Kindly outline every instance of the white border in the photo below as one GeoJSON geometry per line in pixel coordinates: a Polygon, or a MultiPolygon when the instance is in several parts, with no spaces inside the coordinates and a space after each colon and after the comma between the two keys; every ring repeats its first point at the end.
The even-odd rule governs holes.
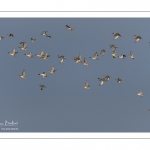
{"type": "Polygon", "coordinates": [[[0,18],[31,18],[92,18],[90,17],[95,18],[141,18],[139,17],[145,18],[149,18],[150,16],[150,12],[0,12],[0,18]]]}
{"type": "Polygon", "coordinates": [[[112,132],[104,133],[106,132],[98,133],[100,132],[94,133],[76,133],[78,132],[72,133],[74,132],[68,133],[63,133],[58,132],[54,133],[53,132],[51,133],[47,132],[47,133],[34,132],[25,133],[27,132],[13,133],[2,132],[4,133],[0,133],[0,139],[3,138],[21,138],[32,138],[36,139],[41,138],[58,139],[93,139],[91,138],[98,139],[131,139],[129,138],[136,139],[150,139],[150,133],[122,133],[124,132],[116,133],[118,132],[110,133],[112,132]]]}
{"type": "Polygon", "coordinates": [[[108,0],[104,1],[94,0],[40,0],[27,0],[23,1],[19,0],[12,0],[14,1],[8,0],[6,0],[1,2],[1,6],[0,10],[3,11],[117,11],[149,11],[149,1],[147,0],[142,1],[140,0],[133,1],[131,0],[130,1],[126,0],[127,1],[121,0],[108,0]]]}

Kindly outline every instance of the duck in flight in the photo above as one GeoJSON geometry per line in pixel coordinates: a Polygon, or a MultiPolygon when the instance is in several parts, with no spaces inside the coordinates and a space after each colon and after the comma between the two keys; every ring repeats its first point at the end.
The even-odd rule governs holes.
{"type": "Polygon", "coordinates": [[[135,42],[134,40],[135,43],[142,39],[141,36],[135,35],[134,34],[135,38],[135,42]]]}
{"type": "Polygon", "coordinates": [[[100,80],[99,86],[103,85],[105,81],[105,78],[98,78],[99,82],[100,80]]]}
{"type": "Polygon", "coordinates": [[[103,57],[106,52],[106,50],[102,49],[101,51],[100,49],[100,53],[101,55],[102,53],[103,57]]]}
{"type": "Polygon", "coordinates": [[[39,85],[41,88],[42,91],[45,87],[46,89],[46,86],[42,84],[39,85]]]}
{"type": "Polygon", "coordinates": [[[86,58],[84,58],[84,59],[81,63],[85,66],[89,66],[86,60],[86,58]]]}
{"type": "Polygon", "coordinates": [[[15,51],[17,50],[13,49],[12,52],[8,52],[8,54],[10,54],[12,56],[16,56],[17,53],[19,53],[15,51]]]}
{"type": "Polygon", "coordinates": [[[89,57],[94,60],[98,60],[98,52],[96,52],[93,57],[89,57]]]}
{"type": "Polygon", "coordinates": [[[40,54],[36,54],[34,55],[40,58],[43,58],[44,51],[41,51],[40,54]]]}
{"type": "Polygon", "coordinates": [[[46,73],[47,72],[43,72],[43,73],[37,75],[41,75],[43,79],[46,77],[48,77],[46,73]]]}
{"type": "Polygon", "coordinates": [[[50,56],[47,52],[46,54],[41,57],[45,60],[48,60],[48,56],[49,58],[50,56]]]}
{"type": "Polygon", "coordinates": [[[75,30],[72,28],[68,25],[66,25],[66,28],[69,30],[75,30]]]}
{"type": "Polygon", "coordinates": [[[26,79],[25,74],[25,70],[23,70],[21,75],[17,75],[19,76],[23,79],[26,79]]]}
{"type": "Polygon", "coordinates": [[[42,35],[46,35],[48,31],[44,31],[40,34],[42,35]]]}
{"type": "Polygon", "coordinates": [[[111,33],[114,34],[114,40],[119,39],[117,38],[121,37],[123,36],[119,33],[111,33]]]}
{"type": "Polygon", "coordinates": [[[79,63],[80,62],[81,63],[82,62],[81,58],[81,54],[79,53],[80,54],[76,57],[74,57],[75,63],[79,63]]]}
{"type": "Polygon", "coordinates": [[[29,54],[23,54],[30,58],[33,58],[32,52],[27,53],[29,54]]]}
{"type": "Polygon", "coordinates": [[[126,56],[127,55],[121,54],[122,55],[118,56],[119,58],[124,59],[126,56]]]}
{"type": "Polygon", "coordinates": [[[116,79],[115,80],[119,83],[123,82],[122,81],[122,79],[118,78],[116,79]]]}
{"type": "Polygon", "coordinates": [[[143,95],[142,91],[140,91],[136,93],[135,94],[141,97],[143,96],[143,95]]]}
{"type": "Polygon", "coordinates": [[[49,73],[54,74],[56,70],[55,71],[54,66],[51,66],[53,67],[49,70],[48,71],[49,73]]]}
{"type": "Polygon", "coordinates": [[[66,57],[62,55],[60,55],[62,56],[58,55],[58,58],[61,58],[60,62],[61,64],[64,60],[65,58],[66,60],[66,57]]]}
{"type": "Polygon", "coordinates": [[[36,41],[36,37],[35,39],[31,38],[31,42],[35,42],[36,41]]]}
{"type": "Polygon", "coordinates": [[[1,36],[0,35],[0,40],[3,40],[5,38],[1,36]]]}
{"type": "Polygon", "coordinates": [[[133,54],[131,50],[130,52],[130,56],[128,56],[132,59],[136,59],[135,58],[133,54]]]}
{"type": "Polygon", "coordinates": [[[14,38],[14,35],[10,33],[11,34],[8,34],[6,35],[12,38],[14,38]]]}
{"type": "Polygon", "coordinates": [[[87,80],[86,79],[85,86],[84,84],[83,88],[88,89],[90,89],[90,85],[89,85],[87,80]]]}

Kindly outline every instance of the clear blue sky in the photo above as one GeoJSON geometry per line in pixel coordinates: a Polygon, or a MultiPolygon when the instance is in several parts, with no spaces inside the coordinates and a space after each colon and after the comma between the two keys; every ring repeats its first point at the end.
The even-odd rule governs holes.
{"type": "Polygon", "coordinates": [[[146,111],[150,109],[149,88],[149,77],[150,71],[149,67],[150,61],[150,36],[149,32],[150,22],[150,18],[123,18],[72,18],[29,18],[1,18],[1,23],[0,36],[4,36],[4,40],[0,40],[0,45],[1,49],[0,54],[1,73],[0,100],[0,123],[6,121],[18,121],[19,132],[150,132],[150,112],[146,111]],[[43,50],[51,55],[48,60],[41,59],[35,56],[31,59],[24,55],[31,51],[34,55],[43,50]],[[108,47],[112,44],[118,46],[117,51],[117,55],[124,54],[128,56],[124,59],[117,58],[115,59],[109,54],[113,51],[108,47]],[[80,52],[82,59],[86,57],[89,67],[74,62],[73,57],[77,57],[80,52]],[[105,49],[107,53],[103,56],[99,54],[99,60],[96,61],[89,58],[96,52],[100,53],[101,49],[105,49]],[[110,75],[111,77],[109,81],[100,86],[97,78],[101,78],[105,75],[110,75]],[[23,51],[18,48],[22,41],[27,43],[27,50],[23,51]],[[142,36],[142,40],[134,44],[134,34],[142,36]],[[22,79],[18,76],[24,68],[26,72],[26,80],[22,79]],[[15,48],[18,53],[16,58],[7,54],[15,48]],[[60,65],[58,55],[65,55],[67,59],[60,65]],[[54,75],[48,73],[48,70],[54,65],[57,70],[54,75]],[[116,40],[113,40],[113,31],[123,35],[116,40]],[[87,79],[90,85],[90,90],[82,88],[87,79]],[[41,31],[46,31],[52,38],[47,38],[41,35],[41,31]],[[44,79],[37,74],[47,72],[48,77],[44,79]],[[132,51],[135,57],[135,61],[129,58],[130,51],[132,51]],[[65,28],[66,24],[75,29],[71,32],[65,28]],[[140,97],[134,94],[141,90],[144,96],[140,97]],[[119,77],[123,80],[121,84],[118,84],[115,79],[119,77]],[[47,88],[40,90],[39,84],[44,84],[47,88]],[[14,34],[14,39],[5,35],[10,33],[14,34]],[[32,43],[29,38],[36,38],[36,42],[32,43]]]}

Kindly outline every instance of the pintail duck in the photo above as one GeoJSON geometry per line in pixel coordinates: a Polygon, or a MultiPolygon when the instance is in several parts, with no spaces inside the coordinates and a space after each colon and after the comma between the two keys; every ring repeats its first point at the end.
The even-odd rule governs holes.
{"type": "Polygon", "coordinates": [[[90,85],[89,85],[87,80],[86,79],[85,86],[84,84],[83,88],[88,89],[90,89],[90,85]]]}
{"type": "Polygon", "coordinates": [[[114,49],[119,48],[113,44],[109,46],[111,47],[109,48],[113,48],[114,49]]]}
{"type": "Polygon", "coordinates": [[[89,66],[86,60],[86,58],[84,58],[84,60],[82,62],[83,65],[88,66],[89,66]]]}
{"type": "Polygon", "coordinates": [[[109,53],[114,57],[112,58],[117,58],[118,57],[116,53],[116,48],[114,48],[112,53],[109,53]]]}
{"type": "Polygon", "coordinates": [[[141,97],[143,96],[143,95],[142,91],[140,91],[136,93],[135,94],[141,97]]]}
{"type": "Polygon", "coordinates": [[[6,35],[12,38],[14,37],[14,35],[10,33],[11,34],[8,34],[6,35]]]}
{"type": "Polygon", "coordinates": [[[44,51],[41,51],[40,54],[36,54],[34,55],[40,58],[44,57],[43,56],[44,51]]]}
{"type": "Polygon", "coordinates": [[[111,33],[114,34],[114,39],[115,41],[118,37],[122,37],[122,35],[118,33],[111,33]]]}
{"type": "Polygon", "coordinates": [[[100,49],[100,53],[101,55],[102,53],[103,57],[106,52],[106,50],[102,49],[101,51],[100,49]]]}
{"type": "Polygon", "coordinates": [[[47,72],[51,72],[49,73],[54,74],[56,70],[55,71],[54,66],[52,66],[52,68],[47,72]]]}
{"type": "Polygon", "coordinates": [[[37,75],[41,75],[44,80],[44,77],[48,77],[46,73],[44,72],[40,74],[37,75]]]}
{"type": "Polygon", "coordinates": [[[58,58],[61,58],[60,62],[61,64],[64,60],[65,58],[66,60],[66,57],[62,55],[60,55],[62,56],[58,55],[58,58]]]}
{"type": "Polygon", "coordinates": [[[35,42],[37,40],[32,38],[31,37],[31,42],[35,42]]]}
{"type": "Polygon", "coordinates": [[[52,37],[46,34],[47,39],[48,38],[50,38],[52,37]]]}
{"type": "Polygon", "coordinates": [[[30,58],[32,58],[33,57],[32,52],[27,53],[29,54],[23,54],[30,58]]]}
{"type": "Polygon", "coordinates": [[[24,79],[26,79],[25,74],[25,70],[23,70],[21,75],[17,75],[24,79]]]}
{"type": "Polygon", "coordinates": [[[117,80],[118,83],[121,83],[122,81],[122,79],[118,78],[114,80],[117,80]]]}
{"type": "Polygon", "coordinates": [[[26,47],[27,45],[27,43],[25,42],[20,42],[18,43],[22,45],[22,47],[26,47]]]}
{"type": "Polygon", "coordinates": [[[137,42],[142,39],[141,36],[133,35],[136,36],[135,39],[134,43],[135,42],[137,42]]]}
{"type": "Polygon", "coordinates": [[[81,54],[79,53],[78,57],[74,57],[75,63],[79,63],[80,62],[81,63],[82,62],[81,58],[81,54]]]}
{"type": "Polygon", "coordinates": [[[26,42],[21,42],[19,43],[23,46],[19,47],[21,50],[26,50],[27,46],[26,48],[27,44],[26,42]]]}
{"type": "Polygon", "coordinates": [[[105,78],[98,78],[99,82],[100,80],[99,86],[103,85],[105,81],[105,78]]]}
{"type": "Polygon", "coordinates": [[[104,75],[104,80],[105,82],[109,81],[110,77],[109,75],[104,75]]]}
{"type": "Polygon", "coordinates": [[[98,52],[96,52],[93,57],[89,57],[94,60],[98,60],[98,52]]]}
{"type": "Polygon", "coordinates": [[[47,35],[45,34],[49,31],[44,31],[40,34],[43,35],[47,35]]]}
{"type": "Polygon", "coordinates": [[[12,52],[8,52],[8,54],[10,54],[12,56],[16,56],[17,53],[19,53],[15,51],[17,50],[13,49],[12,52]]]}
{"type": "Polygon", "coordinates": [[[79,63],[80,61],[78,57],[74,57],[75,63],[79,63]]]}
{"type": "Polygon", "coordinates": [[[66,28],[69,30],[74,30],[74,29],[67,25],[66,24],[66,28]]]}
{"type": "Polygon", "coordinates": [[[0,40],[3,40],[5,38],[1,36],[0,35],[0,40]]]}
{"type": "Polygon", "coordinates": [[[127,55],[121,54],[122,55],[118,56],[119,58],[124,59],[126,56],[127,55]]]}
{"type": "Polygon", "coordinates": [[[41,88],[42,91],[45,87],[46,89],[46,86],[41,84],[39,85],[41,88]]]}
{"type": "Polygon", "coordinates": [[[42,58],[45,60],[48,60],[48,57],[50,57],[50,54],[49,56],[47,52],[45,55],[44,54],[42,58]]]}
{"type": "Polygon", "coordinates": [[[130,52],[130,56],[128,56],[132,59],[136,59],[135,58],[133,54],[131,50],[130,52]]]}

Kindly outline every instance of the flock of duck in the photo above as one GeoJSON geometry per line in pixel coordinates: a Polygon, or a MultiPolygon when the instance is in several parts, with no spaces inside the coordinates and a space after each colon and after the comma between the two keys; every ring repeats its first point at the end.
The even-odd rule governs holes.
{"type": "MultiPolygon", "coordinates": [[[[117,56],[117,46],[115,45],[110,45],[110,49],[111,48],[114,50],[109,54],[111,54],[113,58],[118,58],[123,59],[127,56],[124,54],[120,54],[122,55],[117,56]]],[[[80,54],[76,57],[74,57],[75,64],[76,63],[80,63],[84,65],[85,66],[89,66],[89,65],[85,57],[82,61],[81,56],[81,54],[79,53],[80,54]]],[[[47,53],[44,54],[44,51],[42,51],[38,54],[35,54],[36,57],[46,60],[51,56],[47,53]]],[[[110,77],[109,75],[104,75],[104,77],[102,78],[98,78],[99,82],[100,80],[99,86],[102,86],[104,83],[109,81],[110,77]]],[[[27,43],[25,42],[20,42],[21,46],[19,47],[22,51],[26,51],[27,47],[27,43]]],[[[112,39],[116,40],[120,37],[122,37],[123,36],[119,33],[112,33],[114,38],[112,39]]],[[[98,60],[98,57],[99,55],[97,51],[92,57],[89,57],[89,58],[94,60],[98,60]]],[[[60,63],[63,63],[66,58],[66,57],[62,55],[58,55],[58,58],[60,58],[60,63]]],[[[12,56],[16,56],[18,52],[14,49],[10,52],[7,53],[11,55],[12,56]]],[[[19,77],[23,79],[26,79],[25,70],[23,70],[19,77]]],[[[47,71],[51,74],[54,74],[56,70],[53,65],[52,68],[49,70],[47,71]]],[[[44,31],[40,34],[43,36],[47,36],[45,37],[50,38],[52,37],[48,35],[47,34],[48,31],[44,31]]],[[[90,86],[87,80],[86,79],[85,86],[84,84],[83,88],[88,89],[90,89],[90,86]]],[[[141,36],[135,35],[135,41],[133,42],[137,42],[142,39],[141,36]]],[[[42,77],[43,79],[48,76],[47,75],[46,72],[43,72],[37,75],[43,76],[42,77]]],[[[32,52],[28,52],[30,53],[24,54],[24,55],[30,58],[34,57],[33,56],[32,52]]],[[[101,51],[100,49],[100,54],[104,56],[106,51],[107,50],[102,49],[101,51]]],[[[120,84],[122,81],[122,79],[120,78],[115,78],[116,82],[120,84]]],[[[134,55],[133,54],[131,50],[129,56],[131,59],[135,59],[134,55]]],[[[135,94],[141,97],[143,96],[143,95],[142,91],[140,91],[136,93],[135,94]]],[[[70,30],[70,31],[74,30],[73,28],[68,25],[66,25],[66,29],[70,30]]],[[[42,90],[47,87],[43,84],[39,84],[40,88],[42,90]]],[[[10,38],[14,38],[14,35],[10,33],[11,34],[7,34],[10,38]]],[[[35,42],[37,40],[32,38],[31,37],[31,42],[35,42]]],[[[5,38],[2,36],[0,36],[0,40],[2,40],[5,38]]]]}

